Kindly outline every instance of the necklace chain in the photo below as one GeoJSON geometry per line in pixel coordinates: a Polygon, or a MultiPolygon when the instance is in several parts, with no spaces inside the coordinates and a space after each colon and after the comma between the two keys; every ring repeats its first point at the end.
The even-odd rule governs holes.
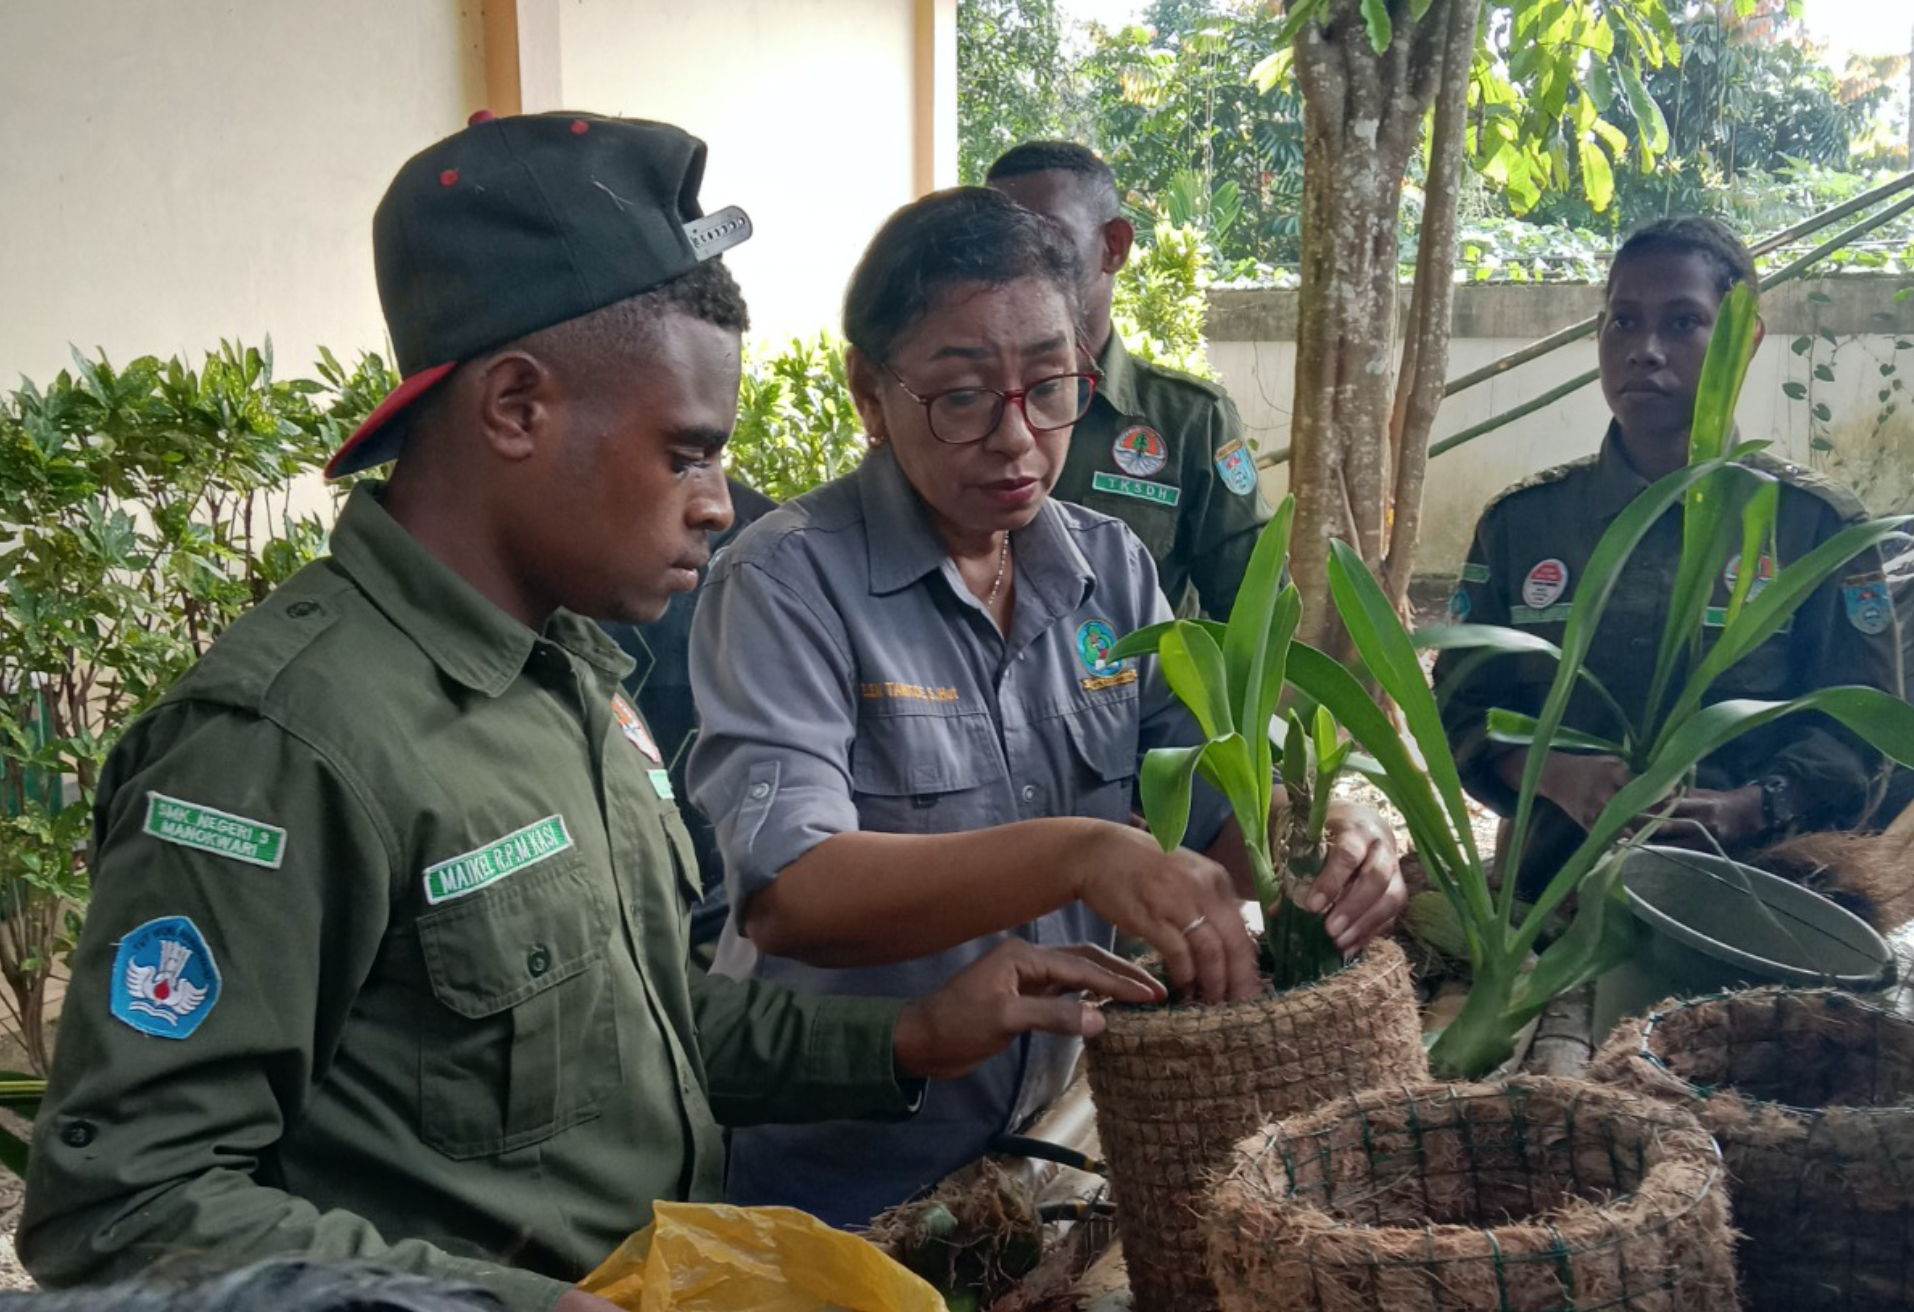
{"type": "Polygon", "coordinates": [[[1001,545],[995,577],[984,603],[987,610],[993,607],[1005,581],[1010,541],[1008,531],[1005,531],[1001,545]]]}

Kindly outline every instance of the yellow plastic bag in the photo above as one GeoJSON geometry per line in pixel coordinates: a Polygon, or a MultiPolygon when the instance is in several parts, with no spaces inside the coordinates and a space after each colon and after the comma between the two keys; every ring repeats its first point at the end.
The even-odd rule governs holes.
{"type": "Polygon", "coordinates": [[[804,1212],[792,1208],[658,1202],[652,1224],[634,1234],[576,1287],[633,1312],[944,1312],[944,1301],[931,1286],[863,1239],[832,1228],[804,1212]]]}

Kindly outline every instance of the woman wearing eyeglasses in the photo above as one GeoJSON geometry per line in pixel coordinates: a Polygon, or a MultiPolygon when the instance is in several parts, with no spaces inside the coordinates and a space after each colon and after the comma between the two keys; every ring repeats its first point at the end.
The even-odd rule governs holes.
{"type": "MultiPolygon", "coordinates": [[[[1118,636],[1170,616],[1147,551],[1121,522],[1047,497],[1096,384],[1079,348],[1079,270],[1074,252],[1048,221],[988,189],[956,189],[902,208],[879,230],[850,281],[844,315],[849,383],[873,449],[859,469],[765,516],[715,561],[693,626],[693,684],[704,727],[689,768],[694,802],[715,821],[733,905],[716,969],[846,996],[921,996],[1007,937],[1101,952],[1117,927],[1160,951],[1172,988],[1195,1001],[1244,1000],[1262,989],[1240,908],[1250,883],[1240,837],[1220,796],[1201,789],[1192,806],[1189,847],[1167,855],[1129,820],[1139,760],[1149,748],[1201,739],[1150,663],[1107,659],[1118,636]]],[[[992,1136],[1018,1127],[1062,1089],[1078,1049],[1075,1035],[1033,1034],[962,1079],[931,1081],[912,1120],[747,1128],[734,1134],[728,1192],[735,1203],[796,1205],[837,1224],[861,1223],[985,1152],[992,1136]]],[[[1331,933],[1352,950],[1388,924],[1404,899],[1391,838],[1374,813],[1351,807],[1336,817],[1332,859],[1316,887],[1333,907],[1331,933]]]]}

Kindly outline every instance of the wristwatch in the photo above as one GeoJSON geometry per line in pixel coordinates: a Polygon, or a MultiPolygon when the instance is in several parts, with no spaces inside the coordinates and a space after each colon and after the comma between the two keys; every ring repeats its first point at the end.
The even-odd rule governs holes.
{"type": "Polygon", "coordinates": [[[1764,836],[1770,836],[1791,828],[1797,818],[1795,799],[1795,782],[1791,776],[1772,772],[1755,780],[1761,791],[1761,804],[1764,836]]]}

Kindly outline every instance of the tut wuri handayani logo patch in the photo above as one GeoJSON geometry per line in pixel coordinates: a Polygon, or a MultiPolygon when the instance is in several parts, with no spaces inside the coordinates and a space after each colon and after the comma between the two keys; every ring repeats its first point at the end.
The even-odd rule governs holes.
{"type": "Polygon", "coordinates": [[[216,1005],[222,984],[212,951],[191,918],[169,915],[146,922],[121,938],[114,961],[109,1004],[113,1016],[141,1033],[163,1038],[186,1039],[201,1025],[216,1005]]]}

